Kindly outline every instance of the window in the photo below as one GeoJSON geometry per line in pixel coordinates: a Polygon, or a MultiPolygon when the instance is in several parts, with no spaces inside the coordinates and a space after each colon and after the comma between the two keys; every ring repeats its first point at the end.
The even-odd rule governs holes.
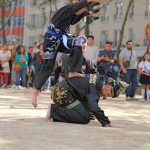
{"type": "Polygon", "coordinates": [[[30,16],[30,25],[35,26],[35,14],[34,14],[30,16]]]}
{"type": "Polygon", "coordinates": [[[129,14],[129,18],[132,18],[134,14],[134,0],[131,6],[129,14]]]}
{"type": "Polygon", "coordinates": [[[14,16],[13,22],[13,26],[23,26],[24,24],[24,16],[14,16]]]}
{"type": "Polygon", "coordinates": [[[33,46],[35,41],[33,40],[37,38],[34,38],[34,36],[29,36],[28,40],[29,38],[29,45],[32,46],[33,46]]]}
{"type": "Polygon", "coordinates": [[[24,6],[24,0],[19,0],[17,4],[18,8],[20,6],[24,6]]]}
{"type": "Polygon", "coordinates": [[[119,43],[120,34],[120,30],[114,30],[114,46],[117,47],[119,43]]]}
{"type": "Polygon", "coordinates": [[[114,11],[116,11],[114,17],[114,19],[121,19],[123,15],[123,3],[124,2],[120,1],[116,3],[115,6],[116,10],[114,11]]]}
{"type": "Polygon", "coordinates": [[[11,40],[12,36],[8,35],[6,37],[6,41],[9,43],[11,43],[11,40]]]}
{"type": "Polygon", "coordinates": [[[150,0],[147,0],[147,11],[150,12],[150,0]]]}
{"type": "Polygon", "coordinates": [[[101,34],[101,45],[100,43],[101,47],[104,47],[105,45],[106,40],[107,42],[108,36],[108,31],[102,31],[101,34]]]}
{"type": "Polygon", "coordinates": [[[9,17],[5,17],[4,20],[5,18],[6,28],[10,28],[11,24],[11,18],[9,17]]]}
{"type": "Polygon", "coordinates": [[[36,14],[35,17],[35,23],[36,27],[41,27],[41,26],[43,22],[42,18],[43,20],[43,18],[42,14],[36,14]]]}
{"type": "Polygon", "coordinates": [[[101,20],[103,21],[104,20],[108,20],[109,16],[110,5],[109,4],[105,4],[102,9],[101,12],[101,20]]]}
{"type": "Polygon", "coordinates": [[[135,39],[135,37],[134,32],[132,28],[129,28],[129,40],[130,40],[134,41],[135,39]]]}
{"type": "Polygon", "coordinates": [[[149,16],[150,14],[150,0],[146,0],[146,7],[145,16],[149,16]]]}
{"type": "MultiPolygon", "coordinates": [[[[30,23],[29,24],[30,26],[40,28],[41,27],[44,20],[44,16],[43,18],[42,14],[34,14],[30,16],[30,23]]],[[[46,20],[45,19],[45,21],[46,21],[46,20]]]]}

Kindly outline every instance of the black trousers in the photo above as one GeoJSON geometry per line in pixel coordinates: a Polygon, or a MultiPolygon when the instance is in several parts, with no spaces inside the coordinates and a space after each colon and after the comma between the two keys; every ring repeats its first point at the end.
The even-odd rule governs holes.
{"type": "Polygon", "coordinates": [[[90,119],[89,114],[85,109],[81,103],[79,104],[75,107],[71,109],[67,109],[63,107],[59,107],[58,105],[54,104],[51,105],[51,116],[53,119],[53,121],[62,122],[71,123],[86,124],[90,122],[90,119]]]}
{"type": "Polygon", "coordinates": [[[46,33],[44,37],[43,48],[44,51],[43,58],[44,56],[43,60],[44,58],[42,65],[39,75],[39,76],[35,81],[34,85],[37,90],[40,90],[42,86],[49,77],[52,74],[55,63],[56,57],[58,52],[67,53],[71,52],[66,48],[64,46],[61,39],[58,38],[47,33],[46,33]]]}

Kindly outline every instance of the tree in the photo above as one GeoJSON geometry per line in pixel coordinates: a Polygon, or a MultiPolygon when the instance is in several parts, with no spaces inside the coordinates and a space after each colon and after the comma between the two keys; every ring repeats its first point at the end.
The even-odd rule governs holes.
{"type": "Polygon", "coordinates": [[[0,19],[0,30],[2,30],[2,42],[4,43],[8,42],[6,40],[6,30],[5,32],[6,28],[7,28],[12,16],[13,16],[17,2],[19,1],[17,0],[1,0],[0,3],[0,10],[1,14],[0,19]],[[8,14],[7,19],[6,21],[5,13],[6,13],[8,14]]]}
{"type": "Polygon", "coordinates": [[[127,20],[128,15],[131,7],[134,1],[135,0],[129,0],[129,3],[127,7],[124,19],[122,25],[120,32],[120,36],[119,43],[117,47],[117,56],[119,56],[119,54],[122,43],[124,32],[125,27],[127,20]]]}
{"type": "Polygon", "coordinates": [[[34,25],[34,26],[31,24],[25,24],[29,27],[28,28],[32,29],[36,29],[40,27],[41,30],[39,30],[40,34],[39,32],[40,37],[39,38],[39,42],[42,38],[43,39],[44,28],[46,24],[47,19],[46,12],[46,7],[48,6],[50,11],[49,12],[49,21],[50,23],[53,13],[57,11],[57,2],[58,4],[59,0],[44,0],[40,1],[40,2],[39,4],[38,0],[32,0],[32,5],[36,7],[37,7],[37,9],[41,12],[42,16],[42,20],[39,26],[39,23],[38,26],[34,25]]]}
{"type": "MultiPolygon", "coordinates": [[[[90,4],[88,9],[94,13],[93,17],[87,17],[89,16],[85,17],[85,24],[83,24],[83,22],[81,27],[81,22],[77,23],[76,26],[76,35],[78,36],[82,30],[85,30],[85,35],[88,36],[90,32],[90,24],[99,19],[100,17],[100,13],[99,13],[101,8],[102,8],[105,3],[108,3],[114,0],[107,0],[103,3],[99,3],[97,2],[90,4]]],[[[71,3],[72,0],[70,0],[71,3]]]]}

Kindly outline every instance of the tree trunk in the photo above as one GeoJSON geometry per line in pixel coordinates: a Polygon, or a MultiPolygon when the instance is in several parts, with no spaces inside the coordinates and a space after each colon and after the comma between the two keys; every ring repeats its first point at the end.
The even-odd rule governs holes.
{"type": "Polygon", "coordinates": [[[120,33],[120,36],[119,43],[117,47],[117,56],[119,56],[120,50],[122,43],[124,32],[125,27],[127,20],[128,14],[131,6],[134,1],[135,0],[130,0],[126,11],[124,19],[122,25],[120,33]]]}
{"type": "Polygon", "coordinates": [[[1,8],[2,18],[1,16],[2,22],[1,20],[2,30],[2,42],[5,43],[6,43],[6,38],[5,25],[5,0],[2,0],[2,4],[1,8]]]}

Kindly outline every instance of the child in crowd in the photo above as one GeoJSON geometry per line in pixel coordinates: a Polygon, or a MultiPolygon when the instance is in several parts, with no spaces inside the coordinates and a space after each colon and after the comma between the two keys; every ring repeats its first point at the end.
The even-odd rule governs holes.
{"type": "Polygon", "coordinates": [[[142,101],[146,102],[144,101],[146,101],[150,102],[150,55],[147,53],[144,54],[144,59],[142,60],[138,66],[138,69],[140,76],[141,89],[142,101]]]}

